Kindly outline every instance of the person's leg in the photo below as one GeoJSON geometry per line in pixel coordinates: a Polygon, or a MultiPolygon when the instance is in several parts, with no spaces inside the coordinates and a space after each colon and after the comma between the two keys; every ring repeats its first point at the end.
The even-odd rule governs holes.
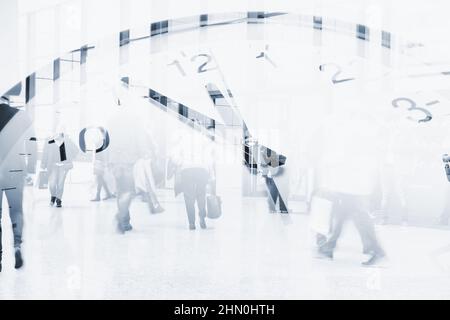
{"type": "Polygon", "coordinates": [[[197,173],[195,168],[184,168],[178,175],[177,188],[183,193],[184,197],[187,216],[189,224],[189,230],[195,230],[195,210],[196,188],[196,177],[197,173]]]}
{"type": "Polygon", "coordinates": [[[22,267],[23,261],[21,253],[21,249],[23,228],[23,187],[24,189],[23,183],[17,186],[16,189],[5,191],[6,195],[10,209],[9,210],[13,231],[14,240],[15,256],[15,268],[18,269],[22,267]]]}
{"type": "Polygon", "coordinates": [[[58,170],[59,171],[57,183],[57,193],[56,198],[57,196],[57,201],[58,207],[61,203],[61,201],[63,196],[65,184],[65,182],[67,175],[68,171],[67,169],[63,167],[59,167],[58,170]]]}
{"type": "MultiPolygon", "coordinates": [[[[99,174],[101,175],[98,175],[99,182],[98,183],[100,186],[100,192],[101,192],[102,187],[105,190],[106,194],[105,200],[112,198],[113,195],[112,194],[110,191],[108,186],[104,177],[104,174],[99,174]]],[[[98,194],[100,197],[100,193],[99,193],[98,194]]]]}
{"type": "Polygon", "coordinates": [[[117,217],[119,229],[121,229],[124,231],[128,231],[132,229],[132,227],[130,223],[130,214],[129,210],[133,197],[132,193],[128,191],[124,191],[126,192],[120,192],[118,195],[117,200],[118,212],[117,217]]]}
{"type": "Polygon", "coordinates": [[[57,190],[58,172],[56,169],[50,169],[48,173],[48,186],[51,196],[51,200],[50,205],[52,205],[55,203],[56,199],[57,190]]]}
{"type": "Polygon", "coordinates": [[[342,206],[342,199],[338,198],[333,201],[332,220],[332,224],[331,233],[327,241],[320,246],[319,251],[331,257],[333,256],[334,249],[336,248],[337,242],[340,236],[345,222],[347,218],[346,212],[342,206]]]}
{"type": "Polygon", "coordinates": [[[184,192],[184,197],[186,210],[190,229],[193,230],[195,229],[195,196],[188,192],[184,192]]]}
{"type": "Polygon", "coordinates": [[[148,202],[149,207],[151,212],[156,214],[157,213],[161,213],[165,211],[164,209],[159,202],[157,198],[156,194],[153,190],[149,190],[149,191],[146,195],[148,202]]]}
{"type": "Polygon", "coordinates": [[[207,215],[206,208],[206,192],[210,176],[207,170],[203,168],[198,168],[196,175],[197,179],[196,180],[196,200],[199,211],[200,226],[203,230],[207,228],[205,219],[207,215]]]}
{"type": "Polygon", "coordinates": [[[154,191],[154,185],[148,175],[147,174],[145,175],[146,189],[143,195],[143,196],[146,202],[147,202],[151,213],[160,213],[164,211],[164,210],[161,206],[154,191]]]}
{"type": "Polygon", "coordinates": [[[127,166],[119,166],[114,169],[113,173],[116,181],[117,189],[117,202],[118,212],[116,217],[118,224],[118,228],[119,232],[123,233],[132,229],[130,222],[130,215],[129,210],[134,194],[134,183],[132,175],[132,168],[128,168],[127,166]]]}
{"type": "MultiPolygon", "coordinates": [[[[199,189],[196,196],[197,205],[199,210],[200,225],[202,229],[206,229],[207,228],[205,219],[207,214],[206,211],[206,190],[205,190],[199,189]]],[[[207,187],[205,185],[205,187],[204,189],[207,187]]]]}
{"type": "Polygon", "coordinates": [[[3,192],[0,186],[0,271],[1,273],[2,263],[1,265],[2,261],[2,227],[1,223],[2,217],[2,206],[3,192]]]}
{"type": "Polygon", "coordinates": [[[316,244],[318,248],[319,246],[319,248],[325,244],[327,240],[327,237],[325,235],[318,233],[316,235],[316,244]]]}
{"type": "Polygon", "coordinates": [[[142,198],[144,202],[146,202],[149,208],[149,211],[154,214],[157,208],[156,204],[154,204],[154,201],[149,191],[142,193],[142,198]]]}
{"type": "Polygon", "coordinates": [[[96,194],[95,198],[91,200],[97,202],[101,200],[101,194],[102,186],[101,179],[99,174],[95,174],[96,190],[96,194]]]}
{"type": "Polygon", "coordinates": [[[349,211],[362,240],[363,248],[363,252],[372,256],[368,261],[363,264],[374,264],[379,258],[384,257],[385,253],[381,247],[378,241],[376,236],[374,223],[367,210],[366,206],[365,199],[359,199],[355,197],[352,203],[347,204],[349,211]]]}

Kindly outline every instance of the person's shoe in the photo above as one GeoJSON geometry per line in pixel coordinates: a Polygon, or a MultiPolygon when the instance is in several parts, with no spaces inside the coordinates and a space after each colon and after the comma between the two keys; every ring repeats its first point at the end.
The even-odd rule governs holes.
{"type": "Polygon", "coordinates": [[[109,195],[108,195],[102,199],[104,201],[115,198],[115,195],[111,194],[109,195]]]}
{"type": "Polygon", "coordinates": [[[371,256],[367,261],[363,262],[362,263],[363,266],[374,266],[376,265],[385,258],[385,254],[381,252],[379,253],[371,253],[371,256]]]}
{"type": "Polygon", "coordinates": [[[195,224],[190,224],[189,226],[189,230],[196,230],[195,224]]]}
{"type": "Polygon", "coordinates": [[[117,229],[118,233],[123,234],[128,231],[131,231],[133,229],[131,224],[129,223],[128,223],[125,225],[121,222],[118,215],[117,216],[116,214],[115,219],[117,223],[117,229]]]}
{"type": "Polygon", "coordinates": [[[152,214],[157,214],[161,213],[165,211],[165,209],[159,205],[157,207],[151,210],[152,214]]]}
{"type": "Polygon", "coordinates": [[[333,252],[331,251],[326,251],[319,249],[317,253],[316,258],[319,259],[333,260],[333,252]]]}
{"type": "Polygon", "coordinates": [[[117,232],[120,234],[125,234],[126,230],[119,224],[117,226],[117,232]]]}
{"type": "Polygon", "coordinates": [[[23,265],[23,259],[21,254],[21,250],[20,249],[16,249],[15,252],[15,269],[20,269],[23,265]]]}
{"type": "Polygon", "coordinates": [[[317,233],[316,236],[316,244],[318,248],[319,248],[326,244],[327,240],[327,237],[325,235],[317,233]]]}
{"type": "Polygon", "coordinates": [[[56,206],[57,208],[61,208],[62,206],[62,200],[57,198],[56,199],[56,206]]]}
{"type": "Polygon", "coordinates": [[[206,229],[207,227],[205,219],[204,218],[200,220],[200,225],[201,229],[206,229]]]}
{"type": "Polygon", "coordinates": [[[127,226],[124,226],[119,223],[117,226],[117,231],[121,234],[125,234],[127,232],[132,230],[133,228],[131,224],[125,225],[127,226]]]}
{"type": "Polygon", "coordinates": [[[91,202],[99,202],[101,200],[100,197],[95,197],[97,198],[91,199],[91,202]]]}
{"type": "Polygon", "coordinates": [[[56,199],[57,198],[52,196],[50,202],[50,206],[53,206],[55,203],[56,199]]]}

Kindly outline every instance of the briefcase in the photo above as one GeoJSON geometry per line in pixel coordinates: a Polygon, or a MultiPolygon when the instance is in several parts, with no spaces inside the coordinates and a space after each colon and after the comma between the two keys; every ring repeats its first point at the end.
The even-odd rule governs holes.
{"type": "Polygon", "coordinates": [[[207,201],[207,217],[210,219],[217,219],[221,217],[222,213],[222,202],[220,197],[218,196],[212,195],[208,195],[206,199],[207,201]]]}
{"type": "Polygon", "coordinates": [[[332,218],[333,202],[328,199],[318,196],[313,196],[312,200],[310,212],[310,218],[309,225],[311,229],[317,233],[325,236],[329,235],[331,228],[332,218]]]}

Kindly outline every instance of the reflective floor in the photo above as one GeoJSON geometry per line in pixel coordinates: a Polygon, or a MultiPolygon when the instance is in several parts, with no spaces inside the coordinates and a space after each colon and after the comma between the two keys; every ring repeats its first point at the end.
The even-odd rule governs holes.
{"type": "Polygon", "coordinates": [[[166,213],[151,215],[141,199],[136,199],[131,210],[133,230],[125,235],[116,234],[114,223],[115,202],[90,203],[79,199],[89,199],[89,191],[80,185],[68,185],[64,209],[49,208],[46,191],[27,190],[27,198],[34,194],[33,211],[27,208],[24,244],[25,267],[19,271],[13,270],[12,235],[6,219],[4,219],[4,249],[3,270],[0,276],[0,298],[27,299],[73,298],[142,299],[237,299],[384,298],[448,298],[450,294],[450,242],[447,230],[440,230],[399,226],[377,226],[378,234],[390,258],[378,268],[366,268],[359,266],[363,258],[359,237],[353,225],[349,224],[339,244],[334,261],[315,260],[308,225],[308,216],[301,214],[281,215],[268,213],[264,199],[242,199],[231,190],[224,198],[224,216],[218,221],[208,220],[208,230],[189,231],[182,197],[174,200],[172,191],[158,191],[161,202],[166,209],[166,213]],[[442,248],[442,254],[436,254],[442,248]]]}

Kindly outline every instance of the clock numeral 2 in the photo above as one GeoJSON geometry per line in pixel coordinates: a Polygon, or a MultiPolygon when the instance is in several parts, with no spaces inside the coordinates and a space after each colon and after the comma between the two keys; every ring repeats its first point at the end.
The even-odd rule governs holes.
{"type": "Polygon", "coordinates": [[[319,70],[321,71],[325,71],[325,67],[328,66],[332,66],[336,68],[337,70],[335,74],[333,75],[332,80],[333,84],[337,84],[350,81],[355,80],[355,78],[352,78],[338,79],[338,76],[341,75],[342,71],[342,67],[339,66],[339,65],[332,63],[330,64],[323,64],[319,66],[319,70]]]}
{"type": "MultiPolygon", "coordinates": [[[[432,114],[426,109],[425,108],[417,107],[417,103],[411,99],[405,97],[402,97],[395,99],[391,102],[394,108],[399,108],[401,102],[406,102],[410,104],[410,106],[407,111],[420,111],[424,113],[425,117],[425,118],[418,120],[419,123],[430,122],[433,118],[432,114]]],[[[409,120],[416,121],[412,117],[408,117],[409,120]]]]}
{"type": "Polygon", "coordinates": [[[206,54],[200,54],[191,58],[191,61],[194,62],[198,59],[201,58],[205,58],[208,60],[202,64],[198,67],[198,73],[203,73],[212,70],[216,69],[215,68],[205,69],[206,66],[212,61],[212,57],[210,55],[206,54]]]}

